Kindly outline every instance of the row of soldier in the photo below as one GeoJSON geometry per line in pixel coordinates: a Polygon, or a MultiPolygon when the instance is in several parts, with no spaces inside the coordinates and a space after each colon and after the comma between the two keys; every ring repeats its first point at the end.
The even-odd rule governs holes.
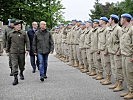
{"type": "Polygon", "coordinates": [[[121,94],[121,97],[123,97],[126,99],[133,99],[133,46],[133,37],[132,16],[126,13],[121,15],[121,18],[114,14],[110,15],[110,20],[106,17],[102,17],[99,19],[94,19],[93,21],[89,20],[84,23],[80,22],[82,21],[72,20],[72,23],[68,24],[67,26],[61,25],[55,29],[54,36],[55,45],[56,57],[65,62],[69,62],[69,65],[79,69],[81,72],[93,77],[94,79],[99,80],[102,85],[110,85],[108,89],[113,89],[114,92],[116,92],[124,90],[123,85],[124,80],[128,89],[129,90],[125,93],[121,94]],[[112,77],[110,76],[114,76],[115,82],[112,86],[112,77]],[[104,78],[104,74],[105,72],[105,76],[104,78]]]}

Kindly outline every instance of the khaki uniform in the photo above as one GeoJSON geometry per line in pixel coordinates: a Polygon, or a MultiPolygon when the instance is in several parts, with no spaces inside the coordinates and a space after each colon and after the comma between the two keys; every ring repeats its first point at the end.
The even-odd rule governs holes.
{"type": "Polygon", "coordinates": [[[57,42],[58,46],[58,53],[61,57],[62,53],[62,39],[63,29],[60,29],[59,33],[58,34],[58,38],[57,42]]]}
{"type": "Polygon", "coordinates": [[[110,35],[108,39],[108,51],[110,55],[110,59],[111,65],[112,73],[114,76],[116,80],[121,80],[122,81],[123,80],[122,65],[122,56],[121,55],[119,56],[116,55],[116,53],[120,53],[120,38],[122,35],[122,31],[120,26],[116,24],[117,25],[112,26],[110,30],[109,31],[110,35]]]}
{"type": "Polygon", "coordinates": [[[74,63],[74,57],[73,50],[73,46],[74,42],[73,44],[73,39],[74,35],[73,37],[73,31],[74,27],[72,27],[69,32],[68,35],[68,40],[67,41],[69,42],[67,42],[69,46],[69,59],[70,65],[73,65],[74,63]]]}
{"type": "Polygon", "coordinates": [[[84,46],[85,38],[86,33],[87,29],[85,29],[81,31],[81,34],[79,40],[79,48],[81,51],[81,57],[80,58],[81,62],[80,60],[81,64],[83,64],[85,69],[86,68],[88,67],[87,62],[86,49],[84,46]]]}
{"type": "Polygon", "coordinates": [[[91,41],[92,29],[88,29],[87,35],[85,37],[84,47],[86,48],[87,57],[87,61],[89,65],[88,70],[92,69],[94,66],[93,60],[93,56],[90,50],[91,46],[91,41]]]}
{"type": "Polygon", "coordinates": [[[68,29],[67,32],[66,43],[65,41],[66,45],[66,55],[69,59],[70,53],[70,51],[69,44],[70,46],[69,41],[71,29],[68,29]]]}
{"type": "Polygon", "coordinates": [[[126,26],[128,27],[123,27],[122,30],[123,34],[120,40],[120,46],[122,57],[122,66],[125,80],[127,84],[127,86],[130,92],[133,92],[133,62],[130,61],[131,58],[133,58],[133,27],[131,26],[126,26]]]}
{"type": "Polygon", "coordinates": [[[75,27],[75,29],[73,31],[73,36],[74,34],[73,41],[73,49],[74,59],[76,62],[79,61],[80,58],[78,53],[79,51],[79,37],[81,33],[80,32],[80,28],[79,27],[75,27]]]}
{"type": "Polygon", "coordinates": [[[67,33],[67,29],[64,29],[62,35],[62,54],[65,58],[66,56],[67,47],[66,43],[67,33]]]}
{"type": "Polygon", "coordinates": [[[100,52],[101,62],[102,66],[101,69],[98,69],[102,72],[104,67],[106,75],[111,75],[111,70],[110,61],[110,57],[107,53],[106,57],[105,55],[107,52],[107,40],[109,36],[109,31],[108,33],[107,27],[103,27],[99,29],[98,42],[98,49],[100,52]]]}
{"type": "Polygon", "coordinates": [[[90,30],[91,29],[86,28],[84,32],[83,36],[82,40],[83,39],[82,41],[84,42],[82,48],[82,57],[84,65],[84,69],[85,71],[89,71],[89,64],[87,58],[88,53],[87,55],[87,49],[88,47],[86,43],[88,42],[88,38],[87,37],[90,30]]]}
{"type": "Polygon", "coordinates": [[[57,51],[58,53],[58,49],[57,42],[58,38],[56,37],[58,37],[58,33],[56,31],[53,35],[54,43],[56,55],[57,53],[58,55],[57,51]]]}
{"type": "Polygon", "coordinates": [[[83,31],[79,28],[76,34],[78,34],[76,36],[76,40],[74,40],[76,44],[79,44],[75,46],[77,47],[76,48],[75,51],[76,49],[75,53],[77,56],[79,63],[79,65],[83,65],[82,55],[81,48],[81,44],[80,46],[81,42],[81,34],[84,34],[82,33],[83,31]]]}
{"type": "Polygon", "coordinates": [[[101,64],[101,60],[100,55],[96,52],[98,52],[98,32],[99,28],[97,28],[99,27],[95,28],[92,30],[91,41],[91,52],[93,55],[93,59],[94,67],[93,65],[91,69],[95,69],[93,70],[97,69],[99,71],[97,72],[102,72],[101,68],[102,70],[101,66],[102,68],[101,64]]]}

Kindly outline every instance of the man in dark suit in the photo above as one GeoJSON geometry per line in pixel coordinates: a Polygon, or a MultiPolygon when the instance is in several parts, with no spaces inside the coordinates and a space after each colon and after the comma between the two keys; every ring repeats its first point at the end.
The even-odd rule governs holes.
{"type": "Polygon", "coordinates": [[[29,52],[31,65],[33,69],[32,73],[33,72],[34,74],[36,70],[36,66],[37,66],[39,70],[38,64],[38,60],[36,55],[34,55],[32,47],[33,47],[33,41],[34,35],[38,28],[38,26],[37,22],[32,22],[32,29],[27,32],[29,38],[30,44],[30,54],[29,52]],[[37,59],[36,61],[34,60],[37,59]]]}

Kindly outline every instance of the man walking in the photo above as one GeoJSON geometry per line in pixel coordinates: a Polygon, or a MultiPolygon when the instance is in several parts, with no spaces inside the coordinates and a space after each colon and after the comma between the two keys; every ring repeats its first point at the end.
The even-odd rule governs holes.
{"type": "MultiPolygon", "coordinates": [[[[6,50],[7,44],[7,38],[9,34],[13,29],[14,28],[14,24],[15,20],[12,19],[8,22],[11,23],[7,26],[9,27],[6,27],[3,33],[3,49],[6,50]]],[[[9,52],[9,66],[11,70],[10,75],[11,76],[13,76],[12,69],[12,67],[10,54],[9,52]]]]}
{"type": "Polygon", "coordinates": [[[13,85],[17,85],[18,83],[18,66],[20,70],[20,79],[23,80],[24,80],[24,77],[23,72],[25,68],[24,69],[25,63],[25,52],[26,54],[27,55],[30,48],[29,45],[29,40],[27,34],[23,31],[21,29],[21,23],[19,22],[15,22],[14,25],[14,30],[9,33],[8,37],[7,48],[7,52],[10,53],[12,68],[13,73],[14,77],[14,80],[13,85]],[[25,47],[26,45],[26,49],[25,51],[25,47]]]}
{"type": "Polygon", "coordinates": [[[36,66],[37,66],[39,70],[38,59],[37,59],[35,63],[35,57],[36,57],[33,52],[33,47],[32,49],[33,45],[33,41],[34,35],[37,30],[38,26],[37,22],[33,22],[32,25],[32,29],[27,32],[29,38],[30,44],[30,53],[29,51],[31,65],[33,69],[32,73],[33,72],[34,74],[36,70],[36,66]]]}
{"type": "Polygon", "coordinates": [[[41,21],[40,24],[40,28],[35,34],[33,41],[33,51],[35,55],[38,55],[39,64],[40,76],[40,80],[43,81],[44,81],[44,78],[47,78],[46,74],[47,70],[48,60],[48,56],[50,52],[53,53],[54,49],[54,44],[52,36],[48,31],[46,27],[46,23],[45,21],[41,21]]]}

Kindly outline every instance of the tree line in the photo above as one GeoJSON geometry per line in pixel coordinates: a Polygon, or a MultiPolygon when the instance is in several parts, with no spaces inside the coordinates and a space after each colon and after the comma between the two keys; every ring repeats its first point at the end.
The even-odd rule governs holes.
{"type": "Polygon", "coordinates": [[[100,0],[96,0],[95,2],[94,9],[92,9],[90,14],[88,15],[92,18],[90,19],[97,19],[98,17],[98,19],[103,16],[105,16],[109,18],[111,14],[117,14],[119,16],[124,13],[128,13],[132,15],[133,15],[133,0],[124,0],[120,2],[114,3],[105,2],[107,3],[104,5],[100,3],[99,4],[100,0]]]}

